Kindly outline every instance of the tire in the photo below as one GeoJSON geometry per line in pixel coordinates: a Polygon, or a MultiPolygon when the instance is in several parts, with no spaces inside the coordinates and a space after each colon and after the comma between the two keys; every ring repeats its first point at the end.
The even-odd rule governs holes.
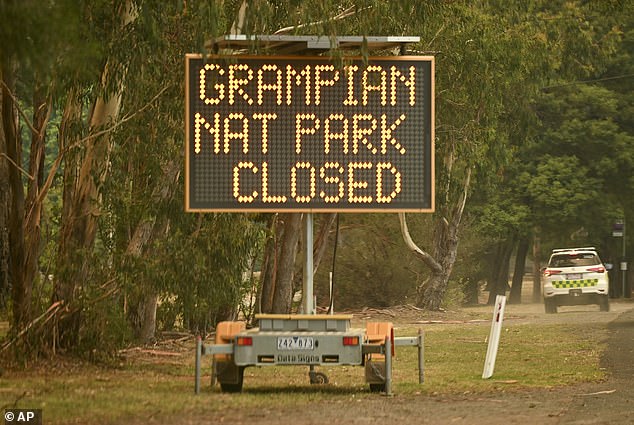
{"type": "Polygon", "coordinates": [[[235,384],[221,383],[220,382],[221,390],[224,393],[240,393],[242,390],[242,383],[235,384]]]}
{"type": "Polygon", "coordinates": [[[380,384],[373,383],[369,384],[370,390],[370,391],[374,393],[383,392],[385,391],[385,383],[380,384]]]}
{"type": "Polygon", "coordinates": [[[607,295],[602,295],[604,296],[600,296],[599,301],[599,305],[600,311],[605,312],[609,312],[610,310],[609,299],[607,295]]]}
{"type": "Polygon", "coordinates": [[[329,383],[328,376],[321,372],[309,372],[309,374],[310,384],[317,385],[324,385],[329,383]]]}
{"type": "Polygon", "coordinates": [[[238,378],[237,382],[228,383],[220,381],[220,385],[222,393],[238,393],[242,391],[243,383],[243,376],[245,367],[238,367],[238,378]]]}
{"type": "Polygon", "coordinates": [[[544,301],[545,313],[548,314],[556,314],[557,312],[557,304],[556,304],[554,299],[550,298],[545,298],[544,301]]]}

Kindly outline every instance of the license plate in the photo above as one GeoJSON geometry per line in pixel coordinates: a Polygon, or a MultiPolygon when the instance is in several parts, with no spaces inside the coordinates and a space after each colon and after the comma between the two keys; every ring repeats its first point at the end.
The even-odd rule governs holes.
{"type": "Polygon", "coordinates": [[[287,337],[277,337],[277,350],[314,350],[314,341],[313,337],[301,336],[291,336],[287,337]]]}
{"type": "Polygon", "coordinates": [[[582,274],[580,273],[574,273],[570,274],[566,274],[566,279],[569,280],[579,280],[582,278],[582,274]]]}

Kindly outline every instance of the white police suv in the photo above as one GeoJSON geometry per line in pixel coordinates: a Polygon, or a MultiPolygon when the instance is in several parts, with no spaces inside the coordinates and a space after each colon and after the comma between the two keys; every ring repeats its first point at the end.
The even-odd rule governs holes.
{"type": "Polygon", "coordinates": [[[558,306],[593,304],[598,304],[601,311],[609,311],[608,291],[609,287],[608,273],[594,247],[586,247],[582,248],[560,249],[553,250],[547,266],[544,270],[542,278],[544,303],[546,313],[556,313],[558,306]]]}

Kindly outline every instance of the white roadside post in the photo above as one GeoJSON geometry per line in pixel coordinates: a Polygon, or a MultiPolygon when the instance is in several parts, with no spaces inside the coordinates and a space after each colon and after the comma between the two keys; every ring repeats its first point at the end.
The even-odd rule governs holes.
{"type": "Polygon", "coordinates": [[[499,343],[506,301],[506,295],[497,295],[496,297],[491,329],[489,335],[488,346],[482,379],[489,379],[493,374],[496,359],[499,343]]]}

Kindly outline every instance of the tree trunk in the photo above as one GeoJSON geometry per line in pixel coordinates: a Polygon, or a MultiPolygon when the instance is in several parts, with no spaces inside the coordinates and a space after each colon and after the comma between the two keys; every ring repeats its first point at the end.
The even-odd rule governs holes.
{"type": "Polygon", "coordinates": [[[12,152],[15,151],[15,140],[16,135],[15,124],[15,110],[8,91],[12,86],[12,71],[4,59],[0,57],[0,79],[6,86],[0,87],[0,301],[0,305],[4,305],[5,297],[9,296],[10,287],[11,259],[17,252],[18,247],[11,248],[11,240],[16,237],[11,225],[12,216],[15,212],[14,197],[12,189],[13,177],[11,169],[16,166],[9,161],[15,162],[14,158],[9,155],[9,144],[13,143],[12,152]]]}
{"type": "Polygon", "coordinates": [[[497,295],[505,295],[508,288],[508,281],[510,262],[510,257],[512,253],[514,245],[514,241],[502,241],[497,244],[493,267],[492,266],[491,282],[488,301],[488,305],[493,305],[497,295]]]}
{"type": "Polygon", "coordinates": [[[41,222],[43,198],[39,196],[44,176],[45,141],[46,129],[51,111],[51,103],[43,91],[43,87],[38,85],[35,90],[33,101],[34,110],[32,124],[33,128],[29,164],[29,180],[25,206],[24,229],[24,257],[23,262],[24,284],[28,292],[27,301],[31,303],[31,293],[36,276],[39,271],[39,265],[41,234],[41,222]]]}
{"type": "MultiPolygon", "coordinates": [[[[431,270],[431,276],[417,288],[417,306],[429,310],[439,310],[447,289],[448,283],[457,254],[458,242],[458,233],[467,198],[470,185],[471,170],[467,169],[466,175],[463,183],[461,196],[448,215],[449,219],[441,217],[435,221],[433,239],[435,254],[431,255],[417,246],[413,241],[409,233],[404,212],[399,214],[402,234],[406,244],[431,270]]],[[[447,188],[447,197],[449,192],[447,188]]]]}
{"type": "Polygon", "coordinates": [[[295,269],[295,263],[299,238],[301,232],[302,214],[298,213],[285,213],[282,218],[283,222],[284,230],[281,243],[273,297],[272,310],[273,313],[288,313],[291,311],[293,294],[292,289],[293,277],[295,269]]]}
{"type": "Polygon", "coordinates": [[[417,306],[430,310],[439,310],[442,304],[447,288],[452,269],[456,259],[458,243],[457,233],[458,229],[458,223],[448,223],[443,220],[437,220],[434,232],[434,249],[435,253],[434,257],[437,258],[441,271],[433,271],[431,276],[418,290],[417,306]]]}
{"type": "Polygon", "coordinates": [[[527,237],[521,237],[518,244],[511,290],[509,296],[509,303],[516,304],[521,304],[522,300],[521,298],[522,294],[523,281],[527,252],[528,254],[529,243],[527,237]]]}
{"type": "Polygon", "coordinates": [[[537,303],[541,302],[542,295],[541,290],[541,257],[540,253],[541,249],[540,237],[539,236],[540,230],[537,226],[534,230],[533,245],[533,283],[532,302],[537,303]]]}
{"type": "Polygon", "coordinates": [[[416,305],[427,310],[436,311],[440,309],[448,286],[449,275],[443,272],[441,273],[432,272],[431,276],[426,280],[422,286],[418,288],[417,300],[416,305]]]}
{"type": "Polygon", "coordinates": [[[456,258],[458,242],[457,235],[457,228],[459,224],[459,220],[452,220],[451,224],[443,219],[437,220],[435,224],[434,237],[434,249],[435,255],[433,256],[424,251],[414,244],[409,233],[405,219],[405,214],[399,214],[401,222],[401,228],[406,244],[431,270],[431,276],[417,288],[417,295],[416,306],[430,310],[439,310],[446,292],[451,271],[456,258]]]}
{"type": "Polygon", "coordinates": [[[8,63],[2,62],[1,75],[4,83],[2,87],[2,128],[4,144],[6,151],[2,159],[6,164],[10,197],[8,205],[9,267],[9,272],[11,288],[13,313],[13,327],[16,331],[30,320],[30,308],[31,286],[25,279],[23,264],[26,250],[24,236],[24,217],[25,197],[21,174],[23,170],[21,166],[22,151],[20,137],[18,130],[17,108],[11,96],[14,87],[13,70],[8,63]]]}
{"type": "Polygon", "coordinates": [[[260,278],[259,313],[272,313],[273,299],[277,270],[277,266],[279,246],[279,237],[282,233],[283,227],[278,215],[273,213],[269,226],[269,237],[265,249],[263,264],[260,278]]]}
{"type": "MultiPolygon", "coordinates": [[[[89,281],[89,270],[90,266],[87,256],[92,252],[96,234],[98,217],[100,213],[100,185],[105,180],[108,170],[108,156],[111,149],[111,137],[107,134],[87,139],[82,154],[69,155],[65,162],[64,185],[64,201],[58,250],[58,273],[53,292],[53,302],[62,301],[73,311],[57,324],[61,347],[74,347],[78,341],[80,320],[78,307],[74,305],[78,299],[78,294],[85,283],[89,281]]],[[[113,85],[112,76],[113,63],[109,61],[105,64],[101,77],[100,85],[104,92],[109,85],[116,87],[115,92],[97,99],[91,112],[89,123],[90,132],[94,134],[104,129],[106,125],[116,122],[118,116],[125,83],[125,71],[113,85]]],[[[70,122],[62,122],[62,126],[69,128],[75,123],[80,121],[76,113],[82,114],[76,108],[78,103],[71,92],[64,119],[69,118],[70,122]]],[[[136,19],[137,12],[131,0],[127,0],[121,14],[122,28],[136,19]]],[[[67,139],[60,142],[67,147],[73,136],[64,132],[67,139]]]]}
{"type": "MultiPolygon", "coordinates": [[[[323,219],[316,237],[314,240],[313,255],[313,274],[316,274],[319,266],[325,254],[328,240],[328,236],[337,216],[336,212],[323,215],[323,219]]],[[[303,268],[300,268],[296,273],[293,280],[293,288],[301,288],[303,284],[303,268]]]]}
{"type": "MultiPolygon", "coordinates": [[[[9,286],[9,257],[10,253],[9,246],[8,219],[10,200],[10,192],[7,162],[3,155],[6,155],[6,146],[4,138],[4,131],[0,122],[0,310],[5,310],[9,296],[10,287],[9,286]]],[[[0,118],[2,113],[0,109],[0,118]]]]}
{"type": "MultiPolygon", "coordinates": [[[[155,338],[158,295],[157,289],[152,286],[151,282],[146,281],[141,278],[139,282],[140,287],[137,292],[138,298],[130,300],[130,307],[128,313],[135,333],[138,339],[143,342],[148,342],[155,338]]],[[[157,217],[151,216],[142,218],[136,226],[126,249],[126,256],[136,259],[148,254],[148,250],[154,240],[166,236],[169,228],[169,219],[165,217],[157,221],[157,217]]],[[[155,186],[151,197],[152,203],[156,205],[167,201],[173,196],[180,173],[180,169],[176,161],[171,161],[163,167],[160,185],[155,186]]]]}
{"type": "MultiPolygon", "coordinates": [[[[71,232],[72,200],[75,187],[77,170],[79,162],[79,156],[74,149],[69,149],[79,140],[74,129],[81,125],[82,106],[78,89],[72,89],[67,96],[66,104],[63,111],[58,139],[60,152],[67,152],[64,156],[61,223],[58,244],[57,271],[53,287],[52,302],[62,301],[65,303],[63,311],[68,311],[70,302],[75,299],[76,286],[70,276],[73,265],[78,268],[81,261],[77,258],[72,258],[71,254],[76,256],[70,245],[73,240],[71,232]]],[[[62,346],[72,345],[73,335],[78,335],[78,317],[76,316],[64,318],[55,332],[60,340],[72,340],[67,343],[63,341],[62,346]]],[[[53,341],[55,345],[60,341],[53,341]]]]}
{"type": "Polygon", "coordinates": [[[313,252],[314,262],[313,260],[314,271],[312,272],[316,273],[321,262],[325,254],[328,243],[328,237],[337,216],[337,213],[329,213],[324,216],[320,229],[315,240],[315,244],[313,252]]]}

